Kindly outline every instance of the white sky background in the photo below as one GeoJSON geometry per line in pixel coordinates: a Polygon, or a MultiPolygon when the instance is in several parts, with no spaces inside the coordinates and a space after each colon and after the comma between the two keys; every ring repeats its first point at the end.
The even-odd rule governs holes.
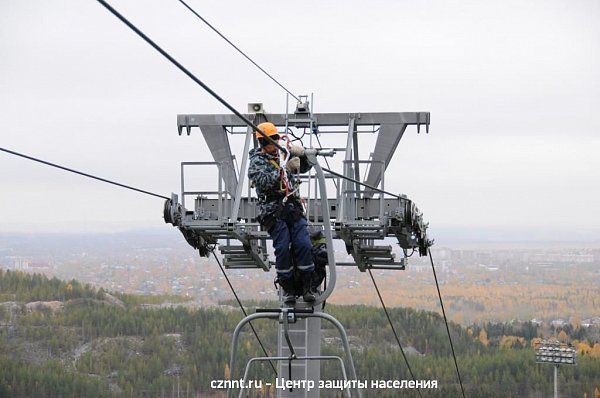
{"type": "MultiPolygon", "coordinates": [[[[595,229],[600,225],[600,15],[599,1],[404,1],[283,2],[279,1],[190,1],[190,5],[296,93],[315,93],[315,112],[367,112],[430,111],[432,123],[430,135],[417,135],[415,127],[408,127],[386,178],[386,189],[407,194],[418,204],[433,227],[535,227],[595,229]]],[[[128,29],[95,1],[44,1],[0,0],[0,146],[163,194],[179,191],[179,161],[212,160],[197,129],[190,137],[176,135],[177,113],[225,113],[229,112],[128,29]]],[[[0,153],[0,232],[25,231],[30,232],[101,231],[151,227],[166,228],[162,220],[162,201],[0,153]]],[[[244,111],[248,102],[262,101],[270,112],[284,112],[284,93],[175,0],[114,1],[110,3],[238,109],[244,111]]],[[[209,185],[217,177],[213,174],[206,177],[209,185]]]]}

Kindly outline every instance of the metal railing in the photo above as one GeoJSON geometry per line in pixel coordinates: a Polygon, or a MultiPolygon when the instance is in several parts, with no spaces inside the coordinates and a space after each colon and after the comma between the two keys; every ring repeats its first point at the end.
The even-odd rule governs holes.
{"type": "Polygon", "coordinates": [[[228,203],[227,196],[232,197],[231,192],[223,188],[223,166],[221,163],[212,161],[198,161],[196,162],[181,162],[180,170],[181,176],[181,202],[183,207],[185,208],[185,200],[186,196],[196,196],[200,201],[208,195],[216,195],[217,199],[217,214],[219,219],[223,218],[225,214],[231,213],[224,208],[226,203],[228,203]],[[218,171],[218,184],[217,191],[185,191],[185,170],[186,166],[216,166],[218,171]]]}

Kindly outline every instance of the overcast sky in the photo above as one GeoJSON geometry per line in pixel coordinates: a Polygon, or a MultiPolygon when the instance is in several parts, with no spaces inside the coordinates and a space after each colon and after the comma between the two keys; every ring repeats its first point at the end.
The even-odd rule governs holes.
{"type": "MultiPolygon", "coordinates": [[[[211,1],[189,0],[189,4],[296,93],[315,93],[315,112],[370,112],[431,111],[431,133],[417,135],[415,127],[409,127],[391,164],[395,174],[386,177],[386,189],[406,194],[418,204],[433,227],[506,228],[598,229],[600,220],[600,1],[301,1],[211,1]]],[[[94,1],[0,0],[0,146],[163,194],[179,191],[179,161],[211,160],[200,133],[179,137],[176,130],[177,113],[228,113],[225,109],[94,1]]],[[[137,228],[167,228],[162,221],[162,201],[72,175],[0,152],[0,232],[110,231],[137,228]]],[[[285,93],[209,30],[176,0],[114,0],[110,3],[241,111],[248,102],[263,102],[270,112],[284,112],[285,93]]],[[[202,184],[212,184],[215,174],[203,176],[202,184]]]]}

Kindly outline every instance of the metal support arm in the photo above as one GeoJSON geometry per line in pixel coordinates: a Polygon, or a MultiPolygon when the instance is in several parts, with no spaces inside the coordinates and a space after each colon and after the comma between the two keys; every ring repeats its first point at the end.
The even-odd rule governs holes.
{"type": "Polygon", "coordinates": [[[336,274],[336,269],[332,232],[330,222],[329,206],[328,205],[326,185],[323,171],[316,157],[319,154],[324,156],[328,155],[332,152],[325,152],[321,153],[316,149],[306,149],[305,153],[309,162],[315,169],[316,175],[319,185],[319,189],[321,196],[321,202],[323,218],[323,229],[327,244],[329,276],[329,282],[325,291],[316,298],[315,305],[319,304],[326,300],[331,294],[335,287],[337,275],[336,274]]]}

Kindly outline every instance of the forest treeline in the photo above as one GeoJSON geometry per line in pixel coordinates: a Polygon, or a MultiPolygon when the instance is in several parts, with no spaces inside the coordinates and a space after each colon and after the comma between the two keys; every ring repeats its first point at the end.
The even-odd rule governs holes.
{"type": "MultiPolygon", "coordinates": [[[[209,387],[211,381],[229,376],[229,359],[232,331],[241,317],[240,310],[227,304],[214,308],[191,308],[184,306],[161,308],[143,305],[182,300],[175,297],[149,297],[109,293],[75,281],[63,281],[41,275],[0,270],[0,397],[188,397],[220,395],[209,387]]],[[[476,397],[538,397],[552,395],[552,366],[536,365],[532,345],[542,334],[553,334],[564,341],[575,342],[579,350],[578,366],[559,368],[561,396],[579,397],[600,395],[600,348],[597,329],[568,326],[556,330],[541,330],[535,325],[527,322],[510,324],[490,323],[465,328],[451,322],[450,328],[467,396],[476,397]]],[[[426,391],[427,397],[448,397],[461,396],[443,320],[437,313],[392,307],[390,313],[417,380],[438,380],[439,389],[426,391]]],[[[344,325],[348,333],[359,380],[411,379],[383,311],[377,307],[328,305],[325,309],[344,325]]],[[[242,335],[235,379],[248,359],[263,355],[251,331],[245,330],[242,335]]],[[[344,356],[337,331],[323,322],[323,354],[344,356]]],[[[253,323],[263,342],[273,356],[277,338],[275,323],[264,320],[253,323]]],[[[341,379],[340,369],[335,364],[325,363],[321,365],[321,379],[341,379]]],[[[253,369],[252,379],[274,380],[273,370],[266,364],[253,369]]],[[[365,391],[365,396],[400,396],[396,390],[365,391]]],[[[274,303],[245,302],[249,312],[257,307],[272,307],[274,303]]],[[[256,396],[272,396],[273,391],[265,389],[252,392],[256,396]]],[[[404,396],[418,396],[415,390],[401,390],[404,396]]],[[[336,391],[323,391],[323,396],[335,396],[336,391]]]]}

